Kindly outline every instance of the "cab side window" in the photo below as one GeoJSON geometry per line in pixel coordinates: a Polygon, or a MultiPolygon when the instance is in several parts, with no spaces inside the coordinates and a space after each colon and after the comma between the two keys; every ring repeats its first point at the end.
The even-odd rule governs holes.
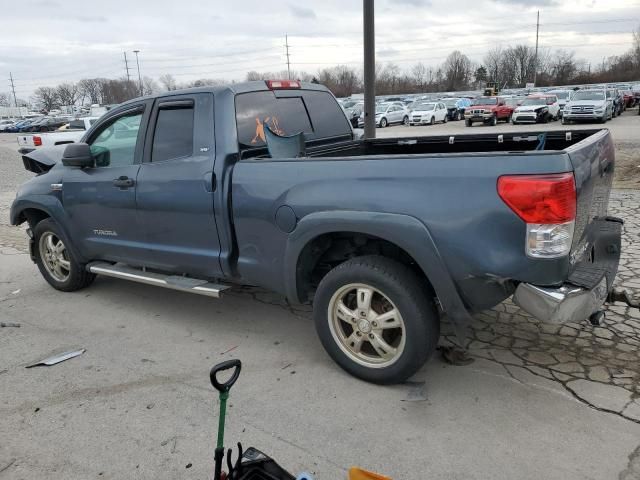
{"type": "Polygon", "coordinates": [[[114,167],[132,165],[135,163],[135,154],[137,143],[139,129],[142,116],[142,112],[136,112],[128,115],[121,116],[103,126],[97,131],[97,135],[90,143],[90,148],[93,155],[96,159],[96,167],[114,167]]]}
{"type": "Polygon", "coordinates": [[[176,108],[160,108],[158,114],[153,142],[152,155],[152,162],[156,162],[185,157],[193,155],[194,121],[194,110],[193,106],[176,108]]]}

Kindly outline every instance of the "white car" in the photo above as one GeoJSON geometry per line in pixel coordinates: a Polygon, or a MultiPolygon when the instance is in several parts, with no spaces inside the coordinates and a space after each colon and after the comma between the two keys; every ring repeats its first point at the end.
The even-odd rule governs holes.
{"type": "Polygon", "coordinates": [[[85,133],[99,117],[86,117],[69,121],[69,129],[53,132],[36,134],[18,135],[17,139],[19,146],[19,153],[25,154],[42,147],[54,146],[78,142],[85,133]]]}
{"type": "Polygon", "coordinates": [[[560,115],[560,106],[556,95],[533,95],[525,98],[519,106],[514,111],[512,115],[511,120],[514,125],[518,123],[545,123],[552,120],[557,120],[560,115]]]}
{"type": "Polygon", "coordinates": [[[12,120],[0,120],[0,132],[4,131],[5,130],[10,127],[11,127],[16,123],[12,120]]]}
{"type": "Polygon", "coordinates": [[[437,122],[447,123],[448,110],[444,103],[440,102],[423,102],[414,104],[409,121],[409,125],[421,125],[430,124],[432,125],[437,122]]]}
{"type": "MultiPolygon", "coordinates": [[[[376,125],[382,128],[392,124],[403,124],[407,125],[409,122],[409,111],[403,103],[399,102],[384,102],[376,105],[375,118],[376,125]]],[[[364,126],[364,114],[362,114],[358,121],[358,126],[364,126]]]]}

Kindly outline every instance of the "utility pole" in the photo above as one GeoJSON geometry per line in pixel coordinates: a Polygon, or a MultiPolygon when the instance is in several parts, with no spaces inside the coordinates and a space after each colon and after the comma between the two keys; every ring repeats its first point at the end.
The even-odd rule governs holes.
{"type": "Polygon", "coordinates": [[[130,82],[130,76],[126,52],[123,52],[124,58],[125,68],[126,70],[127,82],[130,82]]]}
{"type": "Polygon", "coordinates": [[[375,138],[376,134],[375,119],[375,41],[374,0],[363,0],[363,33],[364,55],[364,131],[365,139],[375,138]]]}
{"type": "Polygon", "coordinates": [[[140,94],[141,96],[145,93],[143,93],[143,89],[140,71],[139,60],[138,55],[140,51],[138,50],[134,50],[134,52],[136,55],[137,71],[138,69],[139,84],[140,94]]]}
{"type": "Polygon", "coordinates": [[[17,102],[14,83],[12,76],[12,72],[10,72],[10,82],[13,94],[14,100],[14,105],[16,108],[18,107],[17,102]]]}
{"type": "Polygon", "coordinates": [[[539,9],[537,12],[536,34],[535,54],[534,65],[534,77],[533,82],[535,87],[536,82],[537,78],[538,60],[538,54],[539,32],[539,20],[540,18],[539,13],[539,9]]]}
{"type": "Polygon", "coordinates": [[[290,58],[288,40],[288,36],[289,35],[285,34],[285,43],[286,51],[287,65],[288,79],[291,80],[290,63],[290,58]]]}

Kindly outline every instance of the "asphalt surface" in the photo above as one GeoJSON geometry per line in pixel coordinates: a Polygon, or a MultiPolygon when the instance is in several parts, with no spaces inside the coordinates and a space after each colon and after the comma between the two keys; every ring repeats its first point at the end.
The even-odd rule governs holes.
{"type": "MultiPolygon", "coordinates": [[[[208,371],[215,362],[240,357],[245,367],[231,394],[225,439],[229,447],[240,441],[266,451],[292,472],[310,471],[319,479],[345,479],[348,466],[361,465],[399,479],[561,479],[640,479],[640,312],[620,305],[609,307],[605,324],[596,328],[584,323],[557,327],[538,323],[507,302],[475,317],[471,350],[475,362],[465,367],[449,366],[437,355],[408,384],[386,387],[369,385],[344,374],[320,348],[307,307],[290,306],[282,297],[257,289],[238,289],[220,301],[101,277],[89,289],[69,294],[50,289],[27,256],[24,229],[8,226],[8,208],[18,185],[32,175],[23,170],[14,136],[0,135],[0,322],[20,322],[21,327],[0,329],[0,479],[177,478],[212,478],[218,398],[209,384],[208,371]],[[51,367],[23,368],[30,363],[57,351],[86,347],[85,354],[51,367]]],[[[616,284],[640,295],[640,191],[616,190],[612,196],[611,213],[625,218],[622,265],[616,284]]],[[[617,146],[638,143],[638,118],[628,115],[608,123],[617,146]]],[[[411,127],[412,135],[466,133],[460,122],[430,127],[411,127]]],[[[406,135],[407,126],[378,130],[379,135],[406,135]]],[[[495,132],[514,127],[499,124],[495,132]]],[[[560,128],[559,122],[543,128],[560,128]]]]}

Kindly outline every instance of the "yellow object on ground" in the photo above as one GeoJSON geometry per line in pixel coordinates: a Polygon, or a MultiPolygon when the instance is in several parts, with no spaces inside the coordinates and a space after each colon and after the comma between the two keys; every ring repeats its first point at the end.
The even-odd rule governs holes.
{"type": "Polygon", "coordinates": [[[348,474],[348,480],[392,480],[391,478],[386,476],[364,470],[358,467],[350,467],[348,474]]]}

